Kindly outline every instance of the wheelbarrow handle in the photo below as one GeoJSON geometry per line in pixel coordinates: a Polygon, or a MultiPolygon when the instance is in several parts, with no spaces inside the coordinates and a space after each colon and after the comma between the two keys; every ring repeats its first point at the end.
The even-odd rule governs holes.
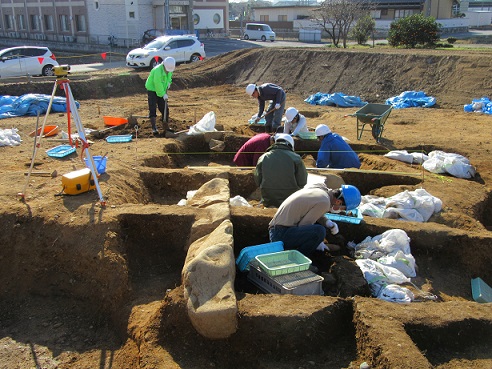
{"type": "Polygon", "coordinates": [[[345,117],[343,118],[350,117],[354,117],[358,115],[354,114],[348,114],[343,116],[345,117]]]}

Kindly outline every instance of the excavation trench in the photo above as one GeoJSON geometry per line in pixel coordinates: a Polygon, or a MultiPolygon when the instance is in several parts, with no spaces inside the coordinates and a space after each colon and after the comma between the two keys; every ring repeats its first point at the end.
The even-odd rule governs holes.
{"type": "MultiPolygon", "coordinates": [[[[166,154],[142,158],[145,167],[137,173],[143,186],[127,196],[138,198],[143,193],[149,193],[147,203],[122,205],[111,220],[96,224],[74,226],[32,216],[26,211],[0,216],[8,231],[0,236],[3,246],[0,261],[2,335],[26,342],[31,339],[31,327],[23,322],[37,305],[37,319],[47,325],[46,335],[36,337],[36,344],[47,347],[55,353],[80,349],[76,339],[86,340],[85,351],[98,350],[102,358],[117,350],[128,350],[124,343],[129,339],[142,346],[143,340],[137,331],[129,329],[138,311],[157,304],[153,319],[138,329],[145,331],[158,324],[155,340],[166,349],[178,365],[194,364],[199,368],[204,360],[212,361],[221,367],[255,367],[261,362],[288,366],[293,362],[306,362],[314,354],[330,367],[347,367],[365,352],[383,367],[399,366],[398,358],[387,356],[378,349],[377,334],[370,332],[364,312],[375,310],[360,272],[351,260],[342,256],[334,257],[332,270],[337,286],[323,284],[324,296],[293,297],[265,294],[247,280],[244,273],[236,271],[235,289],[240,317],[237,333],[224,341],[210,341],[197,334],[187,317],[181,282],[181,273],[195,222],[202,210],[176,205],[180,200],[214,178],[223,178],[228,181],[231,197],[239,195],[257,204],[258,195],[252,169],[229,168],[231,155],[209,154],[207,144],[196,141],[194,154],[183,155],[189,142],[164,147],[166,154]],[[189,346],[202,347],[191,357],[183,357],[182,348],[189,346]],[[305,311],[296,310],[297,302],[310,300],[305,311]],[[296,332],[288,337],[282,334],[286,331],[296,332]],[[69,337],[74,328],[73,339],[69,337]]],[[[458,301],[471,301],[470,279],[477,275],[492,278],[490,269],[492,238],[455,228],[456,222],[438,218],[422,224],[389,219],[384,220],[365,217],[361,224],[339,223],[340,231],[350,241],[358,242],[393,228],[402,228],[411,239],[411,248],[419,269],[414,284],[438,296],[441,306],[458,301]]],[[[471,341],[476,330],[483,336],[491,336],[491,324],[485,313],[473,320],[469,315],[434,327],[432,321],[406,322],[400,315],[394,318],[404,324],[404,335],[422,363],[438,365],[458,357],[473,358],[474,350],[471,341]]],[[[418,188],[430,180],[421,176],[419,167],[402,172],[401,166],[381,159],[377,154],[366,153],[361,156],[366,168],[364,173],[350,170],[337,173],[345,182],[357,185],[363,194],[418,188]]],[[[276,210],[254,207],[231,207],[235,258],[244,247],[268,242],[267,227],[276,210]]],[[[490,224],[490,194],[476,205],[477,216],[487,228],[490,224]]],[[[225,139],[227,150],[233,152],[245,138],[225,139]]],[[[492,352],[492,341],[472,341],[481,346],[481,352],[492,352]]],[[[298,149],[315,160],[314,148],[308,143],[298,149]]],[[[325,170],[310,170],[314,174],[325,175],[325,170]]],[[[366,147],[367,151],[377,151],[377,147],[366,147]]]]}

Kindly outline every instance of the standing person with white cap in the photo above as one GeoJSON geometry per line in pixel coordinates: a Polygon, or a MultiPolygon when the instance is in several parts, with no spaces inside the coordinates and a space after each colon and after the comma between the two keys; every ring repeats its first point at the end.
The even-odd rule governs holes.
{"type": "Polygon", "coordinates": [[[265,207],[277,207],[290,195],[305,186],[307,182],[307,170],[300,156],[294,152],[294,139],[289,135],[281,133],[275,135],[275,143],[260,157],[256,166],[254,175],[256,184],[260,187],[262,198],[262,202],[265,207]]]}
{"type": "Polygon", "coordinates": [[[168,119],[169,111],[167,101],[168,103],[168,97],[167,92],[172,82],[172,77],[176,64],[175,59],[171,57],[166,57],[163,62],[152,69],[146,81],[145,85],[148,95],[149,116],[154,136],[159,134],[156,125],[156,121],[157,115],[156,108],[158,108],[162,115],[161,120],[165,135],[175,135],[169,130],[168,119]]]}
{"type": "Polygon", "coordinates": [[[307,122],[305,116],[299,113],[299,111],[294,107],[289,107],[285,113],[286,123],[284,124],[284,128],[283,133],[290,134],[293,136],[299,136],[299,133],[306,133],[309,131],[307,126],[307,122]]]}
{"type": "Polygon", "coordinates": [[[259,109],[255,119],[256,124],[262,117],[262,115],[265,110],[265,105],[266,101],[271,101],[264,116],[266,122],[265,125],[265,129],[267,133],[276,132],[278,128],[281,124],[282,116],[284,112],[286,100],[286,93],[281,87],[271,83],[266,83],[259,86],[255,84],[249,84],[246,88],[246,93],[252,97],[257,98],[259,109]]]}
{"type": "Polygon", "coordinates": [[[351,168],[355,168],[359,169],[361,165],[359,157],[340,135],[332,133],[329,127],[325,124],[321,124],[316,127],[315,132],[317,137],[321,142],[320,148],[317,155],[316,166],[319,168],[334,168],[338,169],[351,168]]]}

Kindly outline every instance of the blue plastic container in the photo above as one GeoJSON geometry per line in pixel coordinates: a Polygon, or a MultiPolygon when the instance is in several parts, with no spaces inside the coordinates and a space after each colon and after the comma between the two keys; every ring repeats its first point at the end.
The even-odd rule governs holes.
{"type": "Polygon", "coordinates": [[[284,249],[282,241],[277,241],[275,242],[269,243],[253,246],[246,247],[242,249],[237,259],[236,260],[236,264],[241,272],[249,270],[249,265],[250,261],[254,259],[258,255],[267,254],[285,250],[284,249]]]}
{"type": "MultiPolygon", "coordinates": [[[[102,174],[106,172],[107,158],[106,156],[102,157],[103,156],[92,156],[95,166],[96,169],[99,174],[102,174]]],[[[84,158],[85,163],[86,167],[89,167],[89,163],[88,158],[84,158]]]]}

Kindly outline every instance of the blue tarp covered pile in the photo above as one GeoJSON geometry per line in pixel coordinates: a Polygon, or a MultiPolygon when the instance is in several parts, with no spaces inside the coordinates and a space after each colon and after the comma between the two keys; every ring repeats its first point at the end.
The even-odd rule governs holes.
{"type": "Polygon", "coordinates": [[[431,107],[436,104],[436,99],[433,97],[428,97],[424,92],[420,91],[406,91],[397,96],[393,97],[386,100],[386,104],[392,105],[394,109],[408,108],[413,107],[431,107]]]}
{"type": "Polygon", "coordinates": [[[368,103],[363,101],[358,97],[345,95],[342,93],[336,93],[330,94],[318,92],[310,96],[304,100],[306,102],[312,105],[334,106],[343,107],[362,107],[368,103]]]}
{"type": "Polygon", "coordinates": [[[471,104],[464,105],[464,111],[467,112],[475,112],[488,114],[492,114],[492,104],[491,100],[487,97],[483,97],[480,99],[473,99],[471,104]]]}
{"type": "MultiPolygon", "coordinates": [[[[46,113],[51,97],[50,95],[38,94],[26,94],[18,97],[6,95],[0,97],[0,119],[27,115],[30,116],[36,116],[38,112],[41,114],[46,113]]],[[[53,113],[66,112],[66,97],[60,97],[54,96],[51,111],[53,113]]],[[[81,105],[77,102],[76,102],[77,109],[81,105]]]]}

